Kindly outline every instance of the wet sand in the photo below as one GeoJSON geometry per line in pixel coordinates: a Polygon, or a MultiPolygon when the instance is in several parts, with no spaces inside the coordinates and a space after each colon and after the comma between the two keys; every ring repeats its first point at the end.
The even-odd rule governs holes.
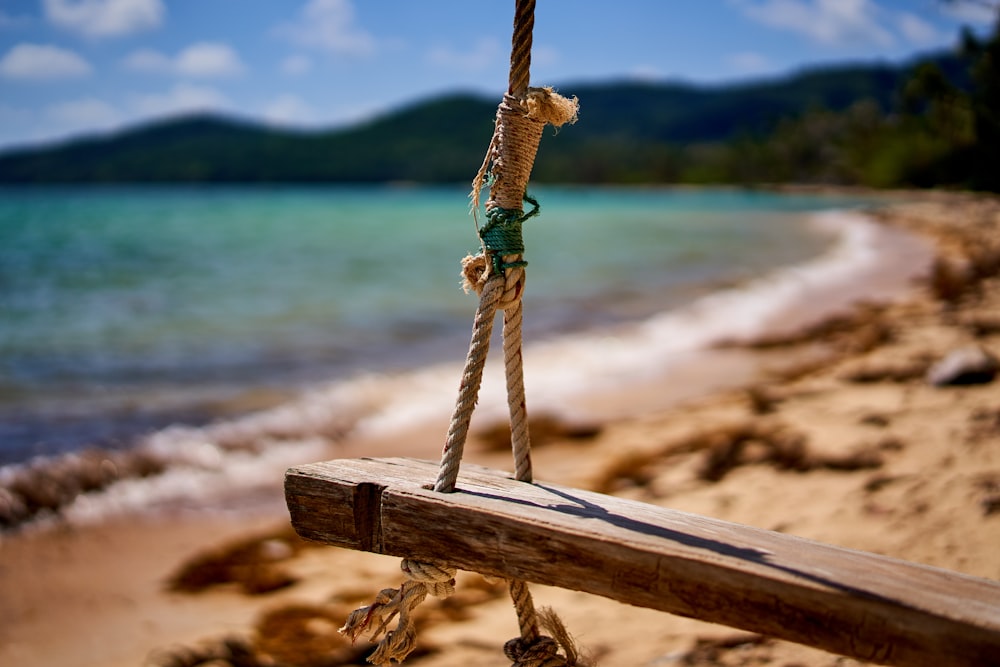
{"type": "MultiPolygon", "coordinates": [[[[646,378],[579,402],[552,418],[536,410],[533,427],[535,477],[990,578],[1000,576],[1000,381],[941,387],[926,382],[927,370],[954,349],[974,345],[1000,357],[1000,199],[932,193],[903,198],[877,214],[888,225],[932,241],[937,260],[931,275],[896,302],[828,312],[819,326],[786,319],[749,340],[730,341],[704,365],[646,378]],[[713,374],[720,382],[708,396],[678,395],[685,374],[713,374]]],[[[398,559],[305,545],[289,534],[281,503],[270,498],[250,506],[234,498],[213,515],[180,506],[164,512],[22,531],[0,540],[0,664],[106,666],[138,665],[360,664],[369,646],[350,647],[335,634],[338,623],[382,588],[399,585],[398,559]]],[[[533,586],[537,604],[554,606],[580,644],[606,665],[847,665],[860,663],[792,644],[564,590],[533,586]]],[[[431,667],[508,665],[500,647],[517,633],[516,620],[504,590],[464,572],[454,599],[426,602],[420,609],[419,653],[406,663],[431,667]]],[[[345,439],[330,452],[336,456],[403,454],[436,460],[446,424],[441,419],[403,436],[384,431],[345,439]]],[[[466,460],[503,469],[511,467],[502,429],[484,417],[475,424],[466,460]]],[[[857,298],[871,296],[874,285],[855,283],[857,298]]]]}

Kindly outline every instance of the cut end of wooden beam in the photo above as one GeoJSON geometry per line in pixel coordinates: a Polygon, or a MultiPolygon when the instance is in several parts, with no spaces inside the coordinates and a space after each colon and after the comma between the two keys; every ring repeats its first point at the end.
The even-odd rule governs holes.
{"type": "Polygon", "coordinates": [[[506,473],[465,465],[454,494],[431,491],[438,464],[408,459],[347,459],[290,468],[286,476],[286,496],[293,526],[302,537],[336,546],[422,560],[443,561],[461,569],[587,592],[624,602],[773,636],[874,662],[897,665],[1000,665],[1000,583],[993,581],[595,493],[550,484],[517,482],[506,473]]]}
{"type": "Polygon", "coordinates": [[[376,553],[383,553],[381,516],[381,499],[387,485],[373,481],[330,480],[327,476],[314,477],[308,467],[289,470],[285,477],[286,500],[295,530],[303,538],[339,547],[376,553]],[[322,485],[315,485],[318,480],[324,481],[322,485]],[[331,508],[340,510],[331,513],[331,508]]]}

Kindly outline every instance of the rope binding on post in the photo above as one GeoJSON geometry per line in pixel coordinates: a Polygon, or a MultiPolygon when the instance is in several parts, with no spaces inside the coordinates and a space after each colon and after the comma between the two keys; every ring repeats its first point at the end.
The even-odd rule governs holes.
{"type": "Polygon", "coordinates": [[[521,255],[525,251],[522,234],[522,226],[525,221],[539,214],[539,206],[536,200],[525,193],[524,200],[534,207],[527,212],[517,209],[504,209],[497,207],[487,210],[487,224],[478,231],[483,247],[483,255],[488,258],[494,273],[503,276],[505,269],[527,266],[527,262],[523,260],[504,262],[502,257],[510,255],[521,255]]]}

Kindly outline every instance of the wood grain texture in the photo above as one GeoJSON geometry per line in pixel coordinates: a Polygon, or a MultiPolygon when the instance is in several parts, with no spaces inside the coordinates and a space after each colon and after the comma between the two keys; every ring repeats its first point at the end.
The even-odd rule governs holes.
{"type": "Polygon", "coordinates": [[[411,558],[445,561],[461,569],[587,592],[632,604],[752,631],[883,664],[914,666],[1000,665],[1000,583],[660,507],[551,484],[516,482],[505,473],[464,465],[455,494],[430,491],[438,463],[398,458],[337,460],[292,468],[286,475],[286,498],[294,528],[305,538],[337,546],[411,558]]]}

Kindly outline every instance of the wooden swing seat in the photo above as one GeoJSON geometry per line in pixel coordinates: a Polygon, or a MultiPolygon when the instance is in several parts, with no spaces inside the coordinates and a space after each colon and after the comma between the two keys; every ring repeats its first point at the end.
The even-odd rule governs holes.
{"type": "Polygon", "coordinates": [[[285,477],[286,498],[294,529],[304,538],[339,547],[428,561],[443,561],[460,569],[591,593],[623,602],[751,631],[882,664],[922,666],[961,665],[1000,665],[1000,586],[998,582],[651,505],[552,484],[518,482],[503,472],[464,464],[454,493],[435,492],[429,488],[437,473],[438,463],[404,458],[335,460],[290,468],[285,477]]]}

